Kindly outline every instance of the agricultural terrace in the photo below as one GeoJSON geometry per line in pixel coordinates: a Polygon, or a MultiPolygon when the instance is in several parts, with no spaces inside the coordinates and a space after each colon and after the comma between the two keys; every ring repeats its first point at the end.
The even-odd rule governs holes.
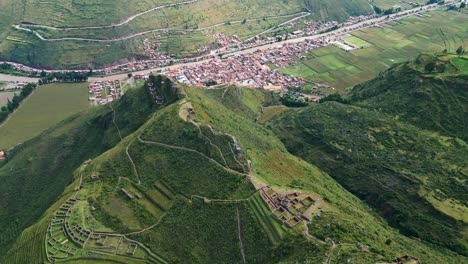
{"type": "Polygon", "coordinates": [[[65,118],[89,107],[87,95],[87,83],[61,84],[51,84],[40,86],[27,98],[23,102],[7,120],[0,125],[0,149],[8,149],[15,145],[30,139],[39,134],[46,129],[59,122],[65,118]]]}
{"type": "Polygon", "coordinates": [[[465,26],[467,15],[461,12],[445,11],[440,10],[408,17],[372,28],[368,28],[355,32],[343,38],[343,42],[351,44],[359,48],[349,51],[345,51],[334,45],[316,49],[304,54],[306,58],[302,60],[297,59],[296,64],[279,69],[282,73],[298,77],[303,77],[310,81],[327,83],[334,87],[341,89],[350,88],[357,84],[373,78],[381,72],[389,68],[392,64],[405,61],[409,58],[415,57],[422,52],[442,52],[446,47],[449,52],[453,52],[461,45],[466,47],[468,43],[468,30],[465,26]]]}
{"type": "Polygon", "coordinates": [[[0,43],[0,50],[5,55],[23,63],[56,67],[69,66],[86,67],[91,61],[96,67],[137,55],[149,56],[145,48],[144,41],[148,41],[154,45],[152,49],[158,52],[162,51],[172,56],[181,57],[197,55],[218,42],[213,36],[221,31],[230,37],[236,35],[243,39],[252,37],[267,30],[279,31],[278,26],[286,22],[292,22],[312,20],[316,21],[345,20],[350,16],[373,13],[367,0],[357,0],[350,4],[343,5],[341,0],[331,0],[324,4],[317,0],[302,1],[292,0],[287,1],[281,0],[162,0],[126,1],[120,0],[109,3],[105,1],[83,1],[70,3],[63,0],[51,2],[26,1],[21,3],[10,0],[3,4],[8,12],[0,12],[5,18],[0,24],[3,28],[0,34],[6,40],[0,43]],[[32,30],[44,39],[39,38],[27,30],[32,30]],[[96,42],[100,40],[107,40],[107,42],[96,42]],[[56,39],[59,41],[45,41],[56,39]],[[42,52],[35,52],[36,48],[42,52]]]}

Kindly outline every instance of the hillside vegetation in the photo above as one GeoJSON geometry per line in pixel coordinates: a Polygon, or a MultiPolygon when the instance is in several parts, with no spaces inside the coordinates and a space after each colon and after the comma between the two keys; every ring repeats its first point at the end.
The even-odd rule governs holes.
{"type": "MultiPolygon", "coordinates": [[[[355,263],[391,262],[395,258],[405,255],[415,256],[427,263],[461,263],[465,258],[449,250],[402,235],[360,200],[347,191],[326,173],[314,165],[292,155],[271,129],[257,122],[266,106],[279,110],[277,96],[269,92],[231,87],[209,90],[186,87],[183,99],[177,96],[175,86],[165,79],[150,77],[145,86],[112,105],[115,119],[104,119],[118,131],[109,129],[106,133],[114,139],[108,149],[86,164],[74,163],[76,170],[67,174],[70,184],[50,207],[36,223],[24,231],[11,247],[4,258],[7,263],[20,263],[27,258],[32,263],[67,260],[73,263],[107,263],[111,261],[130,263],[290,263],[303,262],[318,263],[351,259],[355,263]],[[313,198],[317,202],[311,207],[313,221],[302,221],[292,229],[278,221],[256,189],[270,184],[279,193],[298,191],[313,198]],[[63,254],[54,250],[54,239],[59,239],[76,254],[63,254]],[[156,94],[165,94],[163,105],[153,104],[154,84],[159,82],[156,94]],[[107,239],[77,233],[73,226],[104,235],[107,239]],[[66,230],[65,234],[51,224],[52,233],[47,231],[49,223],[55,223],[66,230]],[[55,222],[59,217],[66,222],[55,222]]],[[[24,162],[25,157],[15,154],[1,170],[17,162],[24,162]]],[[[67,134],[69,128],[65,122],[54,129],[67,134]]],[[[92,115],[82,118],[89,118],[87,124],[96,117],[92,115]]],[[[295,111],[284,109],[285,116],[295,111]]],[[[95,110],[107,112],[105,106],[95,110]]],[[[38,136],[37,142],[48,141],[38,136]]]]}
{"type": "Polygon", "coordinates": [[[352,92],[350,100],[353,104],[367,108],[385,112],[402,121],[410,123],[427,130],[436,131],[448,136],[458,137],[466,141],[468,137],[468,91],[467,87],[468,79],[467,68],[468,56],[453,56],[449,55],[436,57],[428,55],[420,55],[415,61],[396,65],[390,70],[375,79],[355,87],[352,92]]]}
{"type": "Polygon", "coordinates": [[[466,254],[467,198],[466,190],[468,149],[466,143],[467,76],[454,60],[464,59],[453,56],[433,57],[422,55],[416,61],[396,65],[373,80],[355,87],[348,98],[337,98],[338,102],[327,102],[300,109],[291,109],[271,119],[268,124],[282,140],[292,153],[314,164],[328,173],[346,188],[372,206],[393,226],[399,229],[403,234],[446,247],[461,254],[466,254]],[[429,72],[426,64],[434,62],[436,66],[429,72]]]}
{"type": "Polygon", "coordinates": [[[125,97],[111,108],[107,106],[103,107],[90,109],[75,115],[63,121],[34,138],[14,148],[7,153],[8,161],[0,165],[0,178],[2,182],[0,189],[1,196],[0,203],[0,230],[5,230],[0,237],[0,256],[4,256],[19,234],[27,227],[37,222],[46,209],[54,203],[73,179],[73,172],[83,161],[97,156],[115,145],[120,139],[119,135],[124,136],[129,134],[141,125],[155,108],[154,103],[144,88],[134,90],[129,90],[125,97]],[[114,122],[121,125],[124,129],[116,130],[114,122]]]}

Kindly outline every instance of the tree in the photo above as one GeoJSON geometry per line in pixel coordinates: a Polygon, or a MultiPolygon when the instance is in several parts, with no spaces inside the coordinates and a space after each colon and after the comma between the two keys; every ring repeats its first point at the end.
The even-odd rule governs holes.
{"type": "Polygon", "coordinates": [[[428,62],[430,63],[426,64],[425,69],[426,72],[430,73],[434,71],[436,65],[435,62],[428,62]]]}
{"type": "Polygon", "coordinates": [[[132,73],[128,73],[128,78],[130,78],[134,75],[132,73]]]}
{"type": "Polygon", "coordinates": [[[456,51],[457,54],[460,55],[464,53],[463,47],[461,46],[460,45],[456,51]]]}
{"type": "Polygon", "coordinates": [[[466,4],[467,3],[463,2],[460,4],[460,9],[465,8],[466,4]]]}

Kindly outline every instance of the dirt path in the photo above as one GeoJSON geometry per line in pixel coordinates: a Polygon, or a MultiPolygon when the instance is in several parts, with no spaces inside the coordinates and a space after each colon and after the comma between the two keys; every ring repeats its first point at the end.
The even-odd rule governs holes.
{"type": "Polygon", "coordinates": [[[243,263],[246,264],[246,260],[245,249],[244,242],[242,238],[241,231],[241,226],[240,211],[239,206],[236,207],[237,215],[238,233],[238,234],[240,245],[241,254],[243,259],[243,263]]]}
{"type": "MultiPolygon", "coordinates": [[[[47,26],[35,25],[34,26],[28,25],[28,27],[23,27],[20,25],[13,25],[14,28],[18,30],[27,32],[32,33],[42,41],[48,41],[52,42],[57,41],[77,41],[100,42],[114,42],[118,41],[127,40],[139,36],[163,30],[170,30],[176,33],[183,33],[198,32],[208,30],[217,27],[225,25],[228,23],[231,25],[234,24],[242,24],[240,23],[259,21],[265,19],[272,19],[288,17],[298,14],[295,14],[266,17],[256,18],[244,20],[238,20],[219,23],[201,28],[193,29],[187,29],[161,28],[153,29],[132,34],[120,37],[110,38],[97,39],[91,38],[69,37],[59,38],[47,38],[43,37],[40,33],[31,29],[31,27],[43,27],[55,30],[62,30],[60,29],[47,26]]],[[[280,24],[281,25],[288,23],[306,16],[310,15],[310,13],[304,14],[306,12],[300,12],[301,15],[292,19],[287,21],[280,24]]],[[[86,27],[92,29],[98,29],[110,27],[114,26],[103,26],[99,27],[86,27]]],[[[76,29],[84,29],[82,28],[73,28],[76,29]]],[[[196,1],[188,1],[191,3],[196,1]]],[[[264,32],[260,34],[264,34],[264,32]]]]}
{"type": "Polygon", "coordinates": [[[99,29],[110,28],[119,27],[123,25],[127,24],[133,20],[138,17],[157,10],[165,8],[177,6],[182,5],[186,5],[200,1],[201,0],[190,0],[188,1],[158,6],[142,12],[138,13],[127,18],[121,22],[117,23],[113,23],[109,25],[95,26],[72,27],[56,27],[44,25],[34,24],[28,25],[28,27],[42,28],[47,29],[65,31],[73,30],[92,29],[99,29]]]}
{"type": "Polygon", "coordinates": [[[140,143],[146,144],[150,144],[159,146],[169,148],[180,150],[197,153],[198,154],[211,161],[221,167],[228,172],[244,176],[246,176],[246,174],[233,170],[224,166],[217,161],[196,150],[178,146],[168,145],[168,144],[151,141],[148,141],[142,140],[140,136],[136,137],[140,143]]]}
{"type": "Polygon", "coordinates": [[[116,116],[116,112],[112,105],[112,103],[108,104],[111,109],[113,113],[112,121],[116,129],[117,129],[120,140],[121,142],[123,138],[122,137],[120,130],[115,121],[116,116]]]}
{"type": "Polygon", "coordinates": [[[228,164],[224,156],[224,155],[221,150],[218,146],[212,143],[212,142],[202,131],[199,124],[192,120],[190,120],[188,121],[194,125],[194,126],[198,128],[200,135],[202,135],[209,143],[212,146],[219,152],[220,156],[222,159],[225,165],[224,166],[228,168],[229,168],[228,164]]]}
{"type": "Polygon", "coordinates": [[[137,168],[129,152],[129,148],[134,141],[133,139],[127,146],[126,149],[126,154],[130,162],[131,162],[134,173],[137,178],[138,182],[138,184],[142,184],[141,183],[140,177],[138,173],[137,168]]]}
{"type": "Polygon", "coordinates": [[[335,242],[331,239],[328,240],[332,242],[332,247],[331,247],[327,256],[327,258],[325,262],[323,263],[326,264],[330,264],[331,259],[333,252],[336,248],[337,246],[335,242]]]}

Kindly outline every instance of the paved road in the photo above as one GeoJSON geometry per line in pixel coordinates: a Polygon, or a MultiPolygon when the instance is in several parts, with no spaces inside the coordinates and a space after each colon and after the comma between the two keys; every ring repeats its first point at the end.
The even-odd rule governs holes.
{"type": "MultiPolygon", "coordinates": [[[[332,37],[336,37],[367,28],[372,26],[364,26],[365,23],[376,25],[388,23],[388,22],[401,19],[401,18],[436,9],[441,7],[444,5],[435,5],[430,7],[425,6],[423,10],[419,11],[420,8],[416,8],[411,10],[407,10],[394,15],[389,20],[385,17],[380,17],[360,22],[349,26],[343,27],[331,32],[316,35],[290,39],[282,41],[255,47],[235,52],[225,53],[224,56],[234,56],[236,55],[253,53],[259,49],[266,49],[280,46],[286,43],[295,43],[304,41],[308,39],[312,40],[327,36],[332,37]],[[416,13],[410,14],[409,11],[416,11],[416,13]],[[395,17],[395,15],[399,15],[399,17],[395,17]]],[[[178,64],[176,65],[164,67],[160,67],[134,72],[132,74],[148,74],[151,72],[159,71],[163,73],[176,68],[195,65],[210,61],[211,58],[207,59],[202,59],[198,61],[178,64]]],[[[93,77],[89,78],[89,81],[112,80],[120,80],[128,78],[128,73],[122,73],[118,74],[110,75],[103,77],[93,77]]],[[[0,74],[0,81],[18,81],[22,80],[17,78],[27,78],[25,77],[17,77],[0,74]]],[[[33,81],[38,80],[33,78],[33,81]]],[[[53,72],[52,70],[47,72],[53,72]]]]}
{"type": "MultiPolygon", "coordinates": [[[[418,13],[425,12],[439,8],[440,6],[436,5],[421,11],[417,8],[399,13],[399,17],[392,16],[389,20],[387,17],[379,17],[367,20],[348,26],[340,28],[334,31],[316,35],[297,38],[290,39],[247,49],[224,54],[224,56],[231,56],[254,53],[256,51],[260,49],[265,49],[277,47],[287,43],[295,43],[302,42],[306,40],[313,40],[328,36],[332,38],[336,38],[340,36],[348,34],[352,32],[371,27],[376,25],[383,24],[409,16],[414,15],[418,13]],[[418,11],[410,15],[409,11],[418,11]],[[364,24],[371,24],[372,23],[373,25],[364,26],[364,24]]],[[[210,61],[212,59],[206,59],[188,63],[183,63],[171,66],[155,68],[141,71],[133,72],[133,74],[148,74],[151,72],[160,71],[163,73],[177,68],[195,65],[210,61]]],[[[108,80],[119,80],[128,78],[128,73],[123,73],[101,77],[93,77],[88,79],[91,81],[97,81],[105,79],[108,80]]]]}

